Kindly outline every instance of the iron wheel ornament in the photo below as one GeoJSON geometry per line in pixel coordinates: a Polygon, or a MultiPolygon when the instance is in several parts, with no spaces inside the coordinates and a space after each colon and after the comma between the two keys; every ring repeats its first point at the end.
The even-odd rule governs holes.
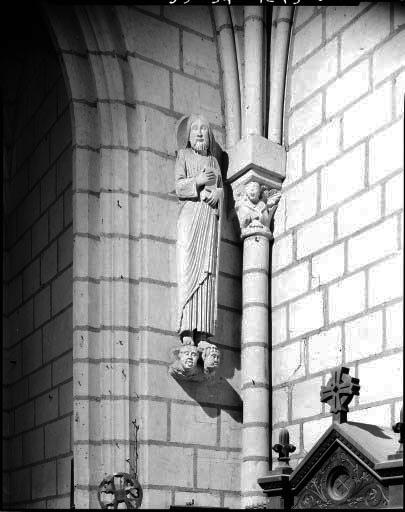
{"type": "Polygon", "coordinates": [[[117,509],[119,504],[124,503],[127,509],[134,509],[139,508],[142,502],[143,492],[140,484],[135,476],[122,472],[107,475],[99,485],[97,494],[98,500],[102,509],[117,509]]]}

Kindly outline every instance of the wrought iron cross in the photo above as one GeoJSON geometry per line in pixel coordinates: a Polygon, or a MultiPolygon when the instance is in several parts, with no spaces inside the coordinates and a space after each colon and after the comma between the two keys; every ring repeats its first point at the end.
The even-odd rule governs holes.
{"type": "Polygon", "coordinates": [[[347,418],[348,406],[355,395],[359,395],[360,386],[359,383],[359,379],[349,376],[349,369],[343,366],[332,371],[332,376],[327,383],[326,386],[322,386],[320,394],[322,403],[329,403],[333,417],[333,421],[339,423],[343,423],[347,422],[347,418]]]}

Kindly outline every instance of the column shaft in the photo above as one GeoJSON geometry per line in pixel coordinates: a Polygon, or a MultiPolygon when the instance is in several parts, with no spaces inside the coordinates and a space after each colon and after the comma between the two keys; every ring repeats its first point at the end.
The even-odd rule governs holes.
{"type": "Polygon", "coordinates": [[[264,498],[261,490],[257,483],[258,475],[267,474],[269,470],[269,390],[268,345],[269,341],[268,328],[268,277],[269,255],[269,238],[263,235],[248,236],[244,241],[243,256],[243,275],[242,280],[243,302],[242,337],[242,361],[241,365],[242,383],[243,413],[244,421],[242,439],[242,507],[248,507],[263,502],[264,498]]]}

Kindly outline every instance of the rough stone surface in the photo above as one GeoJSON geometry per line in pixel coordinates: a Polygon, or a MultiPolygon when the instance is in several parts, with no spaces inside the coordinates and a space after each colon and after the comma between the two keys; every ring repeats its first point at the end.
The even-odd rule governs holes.
{"type": "Polygon", "coordinates": [[[308,453],[314,445],[325,432],[332,423],[332,417],[327,417],[310,421],[303,423],[303,434],[304,452],[308,453]]]}
{"type": "Polygon", "coordinates": [[[308,342],[308,360],[309,372],[313,373],[326,370],[338,366],[342,364],[342,344],[341,327],[334,327],[334,328],[324,331],[319,334],[309,337],[308,342]]]}
{"type": "Polygon", "coordinates": [[[329,86],[326,91],[326,115],[331,116],[351,103],[367,92],[369,88],[369,65],[368,60],[365,59],[345,73],[329,86]]]}
{"type": "Polygon", "coordinates": [[[320,14],[314,18],[297,33],[294,40],[294,47],[292,55],[292,64],[294,65],[320,45],[322,41],[322,15],[320,14]]]}
{"type": "Polygon", "coordinates": [[[390,107],[391,101],[392,87],[390,83],[385,83],[363,99],[356,103],[346,111],[343,117],[343,143],[345,148],[352,146],[353,144],[371,134],[390,121],[392,116],[390,107]],[[356,129],[357,119],[362,119],[362,122],[356,129]],[[368,116],[369,111],[373,111],[373,116],[368,116]]]}
{"type": "Polygon", "coordinates": [[[271,338],[273,346],[284,341],[287,336],[287,323],[286,308],[282,307],[272,311],[271,319],[272,327],[272,338],[271,338]]]}
{"type": "Polygon", "coordinates": [[[345,154],[323,169],[321,175],[321,207],[325,209],[348,198],[364,188],[365,160],[365,145],[360,145],[351,151],[345,154]]]}
{"type": "Polygon", "coordinates": [[[375,183],[384,178],[395,170],[400,169],[403,165],[403,145],[399,142],[403,140],[403,123],[400,121],[391,126],[372,137],[370,141],[369,166],[369,179],[370,183],[375,183]],[[392,146],[392,150],[388,152],[386,151],[387,145],[392,146]]]}
{"type": "Polygon", "coordinates": [[[312,175],[301,182],[295,187],[286,192],[286,227],[287,229],[305,221],[316,213],[317,199],[317,183],[316,176],[312,175]],[[307,198],[307,201],[302,201],[303,196],[307,198]]]}
{"type": "Polygon", "coordinates": [[[366,226],[378,220],[381,214],[381,191],[380,187],[376,187],[371,190],[360,195],[340,207],[337,218],[338,224],[338,236],[341,237],[349,235],[366,226]]]}
{"type": "Polygon", "coordinates": [[[386,308],[386,340],[387,348],[400,347],[402,344],[403,322],[403,305],[402,301],[391,306],[386,308]]]}
{"type": "Polygon", "coordinates": [[[365,306],[365,276],[364,272],[360,272],[330,286],[329,291],[329,321],[334,322],[356,314],[364,310],[365,306]]]}
{"type": "Polygon", "coordinates": [[[403,361],[401,352],[388,356],[384,357],[360,364],[359,365],[358,373],[360,381],[362,384],[362,392],[359,398],[359,403],[363,404],[366,403],[401,396],[403,384],[403,361]],[[383,375],[389,375],[390,379],[382,382],[382,383],[375,379],[375,373],[377,370],[382,372],[383,375]]]}
{"type": "MultiPolygon", "coordinates": [[[[16,492],[14,500],[21,502],[21,507],[46,505],[46,501],[29,501],[54,497],[57,492],[70,492],[70,470],[59,474],[58,490],[56,483],[56,467],[61,450],[52,447],[55,443],[68,453],[71,449],[70,428],[72,409],[72,387],[63,390],[52,386],[52,365],[47,363],[52,357],[55,370],[63,365],[64,381],[72,380],[72,352],[69,359],[58,360],[59,355],[71,346],[72,322],[71,307],[65,311],[70,320],[56,336],[49,337],[49,327],[55,319],[51,308],[52,290],[60,268],[58,261],[66,268],[72,265],[73,243],[72,230],[63,232],[63,194],[71,190],[72,176],[71,126],[67,100],[62,97],[64,86],[62,70],[46,33],[41,47],[36,43],[27,49],[27,59],[18,72],[10,72],[8,88],[17,89],[20,108],[14,112],[15,121],[9,141],[11,151],[18,151],[16,177],[10,184],[18,189],[10,195],[13,203],[7,202],[6,218],[15,218],[15,237],[7,258],[11,259],[5,278],[9,279],[15,273],[18,277],[9,285],[9,305],[13,307],[9,321],[9,342],[19,348],[18,358],[10,352],[17,362],[14,369],[27,377],[8,391],[11,407],[10,411],[15,417],[15,433],[26,432],[16,439],[22,440],[22,457],[16,457],[16,450],[10,452],[9,458],[15,462],[10,481],[16,492]],[[66,428],[49,437],[53,426],[65,422],[66,428]],[[21,297],[18,296],[18,279],[21,279],[21,297]],[[24,481],[25,490],[20,492],[20,478],[24,481]],[[7,210],[12,203],[13,212],[7,210]],[[57,419],[65,413],[64,419],[57,419]],[[18,408],[22,400],[26,402],[18,408]],[[55,419],[56,423],[47,423],[55,419]],[[28,471],[32,476],[24,475],[28,471]]],[[[64,294],[69,298],[69,284],[68,282],[64,294]]],[[[66,498],[61,498],[58,506],[66,504],[66,498]]],[[[37,21],[33,20],[32,26],[35,33],[37,21]]],[[[65,211],[71,210],[65,200],[65,211]]],[[[72,279],[70,274],[70,290],[72,287],[72,279]]],[[[65,220],[71,222],[68,214],[65,220]]]]}
{"type": "Polygon", "coordinates": [[[330,80],[336,76],[338,63],[337,59],[338,53],[337,39],[334,39],[307,60],[295,70],[292,78],[291,95],[291,100],[292,104],[296,104],[330,80]]]}
{"type": "Polygon", "coordinates": [[[323,311],[324,307],[322,294],[318,292],[314,292],[290,304],[289,329],[290,335],[291,337],[300,336],[307,332],[318,329],[324,325],[324,316],[323,311]]]}
{"type": "Polygon", "coordinates": [[[297,230],[297,258],[299,259],[321,249],[326,246],[330,245],[333,241],[334,237],[334,221],[333,214],[330,213],[311,222],[309,222],[301,228],[297,230]]]}
{"type": "Polygon", "coordinates": [[[199,449],[197,453],[197,486],[206,488],[238,491],[240,485],[239,481],[240,477],[240,462],[238,454],[230,452],[223,452],[211,450],[205,450],[199,449]]]}
{"type": "Polygon", "coordinates": [[[371,307],[389,300],[397,298],[402,296],[403,264],[402,255],[398,255],[390,258],[372,267],[369,274],[369,304],[371,307]]]}
{"type": "Polygon", "coordinates": [[[335,157],[339,154],[340,134],[340,124],[338,119],[334,119],[328,122],[308,138],[306,145],[306,157],[305,161],[306,171],[309,172],[335,157]]]}
{"type": "Polygon", "coordinates": [[[288,300],[290,300],[304,293],[308,288],[308,266],[305,262],[300,265],[279,274],[272,280],[272,305],[276,306],[288,300]]]}
{"type": "Polygon", "coordinates": [[[312,267],[311,286],[315,288],[339,277],[343,275],[344,271],[344,244],[340,244],[324,251],[318,255],[314,256],[312,260],[312,267]]]}
{"type": "Polygon", "coordinates": [[[359,58],[371,49],[388,35],[390,30],[390,14],[388,5],[383,3],[376,5],[365,13],[354,23],[343,32],[342,37],[342,67],[344,68],[359,58]]]}
{"type": "Polygon", "coordinates": [[[321,413],[321,404],[319,400],[319,394],[322,381],[321,377],[319,377],[312,379],[295,384],[292,391],[292,415],[293,419],[303,418],[321,413]]]}
{"type": "Polygon", "coordinates": [[[216,441],[217,429],[216,425],[217,421],[216,419],[217,413],[216,409],[212,408],[191,407],[187,405],[177,404],[173,404],[171,414],[171,440],[186,443],[194,443],[211,445],[215,445],[216,441]]]}
{"type": "Polygon", "coordinates": [[[295,21],[294,19],[295,28],[299,27],[309,19],[314,13],[314,6],[301,6],[297,6],[297,7],[295,11],[295,21]]]}
{"type": "Polygon", "coordinates": [[[397,218],[391,217],[375,227],[369,229],[361,234],[350,239],[348,243],[348,268],[350,272],[362,266],[379,259],[390,255],[397,251],[398,244],[397,237],[398,231],[397,218]]]}
{"type": "Polygon", "coordinates": [[[302,136],[320,124],[322,115],[322,98],[321,94],[317,94],[298,109],[294,111],[290,117],[289,123],[288,136],[289,144],[293,143],[302,136]]]}
{"type": "Polygon", "coordinates": [[[272,381],[274,386],[284,382],[293,380],[294,379],[303,376],[305,372],[304,359],[304,347],[302,342],[296,342],[281,348],[274,349],[272,353],[272,381]]]}
{"type": "Polygon", "coordinates": [[[383,319],[382,311],[376,311],[376,312],[361,317],[345,324],[345,339],[346,361],[350,362],[367,357],[373,354],[377,354],[382,350],[383,330],[382,317],[383,319]]]}

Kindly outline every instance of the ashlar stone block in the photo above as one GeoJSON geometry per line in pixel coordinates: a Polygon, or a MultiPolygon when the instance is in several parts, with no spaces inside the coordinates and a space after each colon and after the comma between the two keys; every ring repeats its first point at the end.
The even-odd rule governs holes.
{"type": "Polygon", "coordinates": [[[293,419],[301,418],[310,416],[320,414],[321,410],[321,403],[319,398],[319,394],[322,382],[321,376],[313,379],[301,382],[294,385],[292,392],[292,409],[293,419]]]}
{"type": "Polygon", "coordinates": [[[217,423],[217,410],[213,408],[202,407],[198,406],[196,407],[189,405],[173,403],[171,414],[171,440],[179,442],[212,445],[216,445],[217,423]]]}
{"type": "Polygon", "coordinates": [[[228,490],[239,490],[240,486],[240,459],[238,453],[227,452],[215,450],[198,450],[197,459],[197,483],[198,487],[213,489],[228,490]]]}
{"type": "Polygon", "coordinates": [[[270,140],[258,135],[250,135],[241,139],[237,145],[228,150],[229,163],[227,177],[229,182],[233,183],[236,180],[241,177],[241,182],[246,183],[250,181],[257,181],[272,188],[280,189],[282,180],[285,178],[286,156],[285,149],[280,145],[270,140]]]}

